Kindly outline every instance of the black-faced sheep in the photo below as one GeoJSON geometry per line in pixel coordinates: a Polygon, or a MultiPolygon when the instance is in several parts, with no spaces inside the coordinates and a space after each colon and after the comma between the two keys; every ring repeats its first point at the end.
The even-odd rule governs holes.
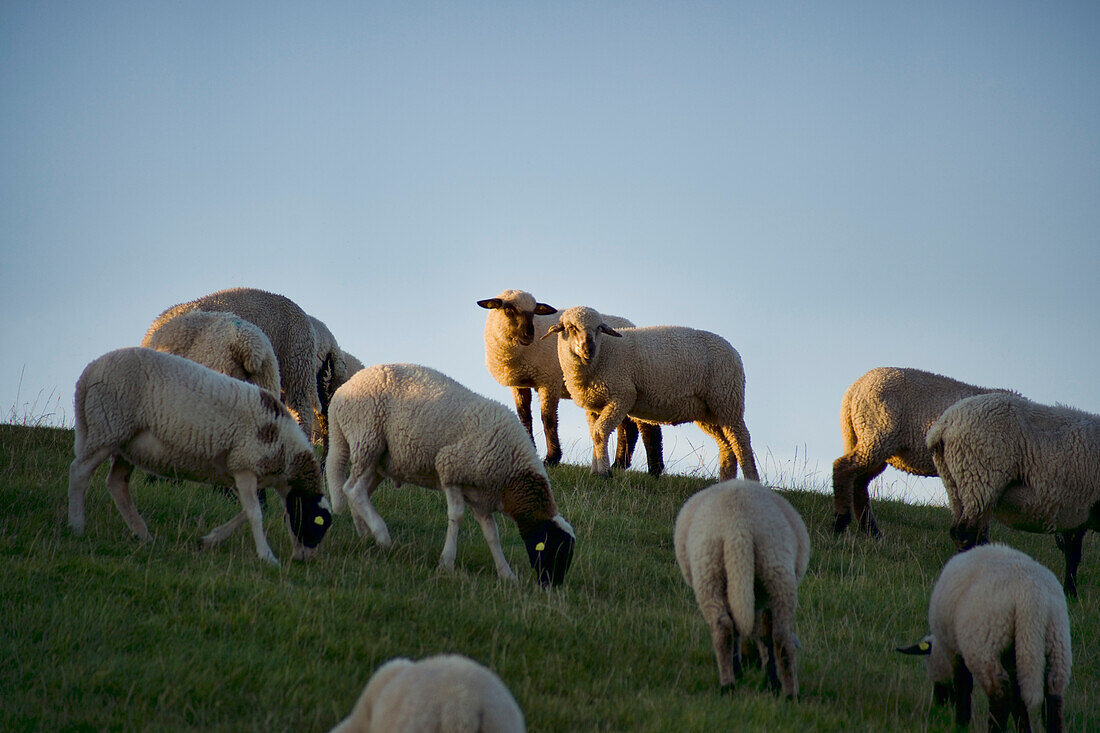
{"type": "Polygon", "coordinates": [[[877,537],[881,535],[870,506],[868,486],[888,465],[917,476],[936,476],[936,470],[925,444],[925,435],[932,424],[954,402],[974,395],[996,391],[971,385],[940,375],[910,368],[880,367],[867,372],[849,386],[843,397],[840,418],[845,453],[833,463],[833,484],[835,511],[834,532],[844,532],[854,515],[861,530],[877,537]]]}
{"type": "MultiPolygon", "coordinates": [[[[75,395],[75,456],[69,471],[69,525],[78,536],[85,529],[85,498],[91,473],[105,460],[112,459],[107,481],[108,490],[131,531],[145,542],[153,539],[131,499],[128,481],[133,466],[164,476],[212,483],[235,484],[260,558],[272,564],[279,564],[264,535],[257,488],[274,487],[285,500],[296,558],[309,557],[332,521],[318,463],[302,431],[273,393],[216,372],[190,360],[138,346],[113,351],[89,363],[78,380],[75,395]]],[[[240,522],[236,517],[203,538],[208,546],[222,541],[240,522]]]]}
{"type": "Polygon", "coordinates": [[[500,577],[516,578],[502,552],[494,512],[502,511],[516,522],[541,585],[559,585],[571,563],[575,538],[571,528],[558,512],[545,469],[521,424],[503,405],[476,394],[436,370],[409,364],[388,364],[362,369],[337,391],[330,406],[330,446],[326,469],[330,496],[337,511],[347,499],[360,536],[370,531],[381,546],[392,544],[387,527],[371,503],[370,496],[384,477],[445,491],[448,507],[448,529],[440,566],[454,568],[459,527],[467,504],[480,524],[500,577]]]}
{"type": "Polygon", "coordinates": [[[1066,559],[1065,593],[1076,596],[1076,575],[1081,556],[1083,536],[1088,529],[1100,532],[1100,416],[1069,407],[1041,405],[1014,394],[988,394],[965,399],[950,406],[928,432],[926,442],[947,492],[953,515],[951,535],[961,550],[986,540],[991,517],[1016,530],[1056,534],[1066,559]]]}
{"type": "Polygon", "coordinates": [[[406,658],[392,659],[378,668],[367,683],[350,716],[332,729],[331,733],[421,733],[425,731],[444,731],[456,733],[523,733],[526,729],[523,713],[508,689],[494,672],[465,656],[449,654],[430,657],[414,662],[406,658]]]}
{"type": "Polygon", "coordinates": [[[611,471],[606,449],[609,433],[629,415],[640,423],[671,424],[694,422],[716,441],[719,450],[720,480],[735,478],[739,461],[747,479],[759,479],[744,418],[745,376],[740,355],[724,338],[706,331],[674,326],[611,329],[596,310],[582,306],[567,309],[543,338],[559,333],[557,352],[567,388],[573,400],[586,411],[593,444],[592,472],[609,477],[611,471]]]}
{"type": "Polygon", "coordinates": [[[956,555],[946,563],[932,591],[928,614],[930,635],[917,645],[899,650],[904,653],[929,655],[926,668],[934,686],[934,702],[939,705],[954,703],[957,726],[968,726],[971,715],[971,695],[974,678],[989,697],[989,730],[1004,731],[1011,714],[1019,730],[1030,730],[1029,711],[1042,704],[1046,731],[1061,731],[1063,726],[1062,696],[1070,678],[1072,662],[1070,625],[1065,600],[1054,574],[1025,554],[1003,545],[991,544],[956,555]]]}
{"type": "Polygon", "coordinates": [[[783,497],[755,482],[734,480],[721,483],[694,494],[682,507],[675,521],[674,538],[675,554],[685,581],[694,591],[697,603],[710,629],[722,687],[732,689],[741,672],[740,653],[742,642],[748,639],[758,640],[771,688],[795,699],[798,695],[795,619],[798,584],[806,573],[810,552],[809,534],[799,514],[783,497]]]}
{"type": "MultiPolygon", "coordinates": [[[[555,342],[534,338],[559,322],[561,311],[538,301],[529,292],[518,290],[505,290],[496,297],[477,301],[477,305],[489,310],[484,333],[486,365],[491,375],[502,385],[511,388],[519,419],[533,439],[533,424],[531,406],[531,389],[537,389],[546,445],[546,465],[557,465],[562,457],[558,429],[558,401],[571,398],[565,386],[555,342]]],[[[636,423],[628,418],[618,425],[615,468],[629,468],[639,431],[646,449],[649,473],[658,477],[664,470],[660,425],[636,423]]],[[[613,328],[632,327],[633,323],[622,317],[604,315],[605,322],[613,328]]]]}

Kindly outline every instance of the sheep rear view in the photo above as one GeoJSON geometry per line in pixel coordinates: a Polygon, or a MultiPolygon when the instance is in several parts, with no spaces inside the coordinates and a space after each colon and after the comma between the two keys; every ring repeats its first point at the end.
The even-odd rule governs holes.
{"type": "Polygon", "coordinates": [[[260,328],[270,341],[278,362],[282,396],[308,437],[313,434],[314,412],[320,411],[320,398],[317,391],[317,371],[315,367],[316,347],[313,329],[308,316],[298,305],[285,296],[253,288],[231,288],[206,295],[191,301],[173,306],[160,314],[149,328],[146,339],[175,317],[194,310],[231,312],[260,328]]]}
{"type": "Polygon", "coordinates": [[[754,481],[727,481],[695,493],[682,507],[675,521],[674,542],[677,561],[685,581],[693,589],[698,605],[710,629],[722,687],[732,689],[741,673],[740,652],[743,640],[756,639],[766,666],[769,687],[791,698],[798,698],[798,684],[796,651],[799,645],[795,630],[797,587],[808,567],[810,544],[808,532],[798,512],[780,495],[754,481]]]}
{"type": "MultiPolygon", "coordinates": [[[[537,302],[533,295],[523,290],[505,290],[496,297],[477,301],[479,306],[488,310],[484,334],[486,367],[498,383],[511,389],[519,419],[533,439],[533,423],[531,407],[531,389],[538,391],[546,448],[545,465],[558,465],[562,456],[558,428],[558,404],[561,399],[571,399],[564,383],[555,343],[534,338],[558,323],[562,312],[545,303],[537,302]]],[[[617,427],[616,457],[613,468],[629,468],[639,432],[646,450],[649,474],[659,476],[664,470],[661,429],[658,425],[638,423],[628,418],[617,427]]],[[[605,322],[614,327],[633,327],[633,323],[622,317],[604,315],[605,322]]]]}
{"type": "Polygon", "coordinates": [[[445,731],[449,733],[523,733],[526,729],[523,713],[511,693],[498,676],[488,668],[462,655],[448,654],[429,657],[414,662],[406,658],[392,659],[379,667],[371,677],[356,703],[351,714],[333,729],[330,733],[421,733],[425,731],[445,731]]]}
{"type": "Polygon", "coordinates": [[[715,440],[719,450],[720,480],[735,478],[739,462],[747,479],[759,479],[744,418],[745,378],[741,357],[730,343],[714,333],[684,327],[662,326],[615,330],[606,324],[597,310],[581,306],[567,309],[543,338],[559,333],[557,351],[567,388],[573,400],[585,410],[593,443],[592,472],[609,477],[611,471],[606,451],[609,432],[629,415],[640,423],[671,424],[693,422],[715,440]]]}
{"type": "Polygon", "coordinates": [[[369,498],[384,477],[444,491],[448,508],[448,528],[440,566],[454,569],[458,532],[467,505],[471,508],[490,549],[498,574],[503,578],[516,579],[502,551],[494,513],[501,510],[515,521],[541,585],[560,584],[573,558],[574,532],[558,512],[545,469],[530,440],[514,415],[501,404],[472,392],[449,377],[427,367],[405,364],[385,364],[362,369],[337,391],[330,406],[330,444],[326,467],[330,495],[336,512],[347,499],[359,535],[369,532],[386,548],[391,544],[388,528],[369,498]]]}
{"type": "Polygon", "coordinates": [[[966,549],[987,540],[991,517],[1014,529],[1030,532],[1055,534],[1066,563],[1064,586],[1067,595],[1077,595],[1076,575],[1081,558],[1083,538],[1088,529],[1100,532],[1100,416],[1069,407],[1041,405],[1015,394],[987,394],[969,398],[953,404],[928,431],[927,444],[946,490],[953,516],[951,535],[959,549],[966,549]]]}
{"type": "Polygon", "coordinates": [[[833,463],[833,486],[835,511],[834,532],[843,533],[854,516],[860,530],[876,537],[881,535],[870,506],[869,483],[890,465],[902,471],[919,476],[936,476],[936,469],[925,443],[925,434],[943,411],[960,399],[997,390],[974,386],[937,374],[910,368],[880,367],[867,372],[849,386],[843,397],[840,416],[844,453],[833,463]]]}
{"type": "Polygon", "coordinates": [[[1005,545],[990,544],[953,556],[945,565],[933,588],[928,611],[930,635],[918,645],[898,650],[904,653],[928,655],[927,671],[934,685],[934,703],[940,706],[954,702],[956,725],[968,726],[971,716],[971,695],[974,678],[989,697],[989,730],[1005,730],[1011,715],[1019,730],[1030,730],[1029,710],[1041,705],[1046,731],[1061,731],[1063,726],[1062,696],[1070,678],[1072,663],[1070,624],[1065,600],[1054,573],[1027,555],[1005,545]]]}
{"type": "MultiPolygon", "coordinates": [[[[85,499],[90,476],[108,458],[112,459],[106,486],[129,529],[144,542],[153,540],[129,493],[129,478],[134,466],[162,476],[212,483],[235,483],[260,559],[278,565],[264,534],[257,490],[262,487],[274,487],[285,500],[295,557],[305,559],[313,552],[332,520],[322,490],[320,467],[303,433],[285,408],[272,393],[177,356],[140,346],[113,351],[89,363],[78,380],[74,399],[75,429],[74,456],[69,472],[69,524],[75,534],[82,535],[85,527],[85,499]]],[[[236,518],[209,533],[203,540],[208,547],[225,539],[241,522],[236,518]]]]}

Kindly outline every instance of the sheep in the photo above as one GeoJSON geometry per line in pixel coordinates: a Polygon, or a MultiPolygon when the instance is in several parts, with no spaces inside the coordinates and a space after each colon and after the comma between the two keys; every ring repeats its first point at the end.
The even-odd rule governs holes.
{"type": "Polygon", "coordinates": [[[928,431],[926,443],[947,492],[953,518],[950,535],[961,550],[987,540],[990,516],[1012,528],[1029,532],[1054,533],[1065,556],[1065,593],[1071,597],[1077,594],[1076,574],[1081,558],[1083,537],[1088,529],[1100,531],[1100,416],[1065,406],[1046,406],[1013,394],[989,394],[968,398],[950,406],[928,431]]]}
{"type": "Polygon", "coordinates": [[[371,504],[370,496],[384,477],[445,491],[448,509],[448,527],[440,567],[454,569],[458,531],[467,503],[480,525],[501,578],[516,579],[502,551],[493,512],[502,511],[516,522],[541,586],[560,584],[572,560],[575,534],[558,512],[545,469],[521,424],[503,405],[476,394],[436,370],[409,364],[382,364],[361,370],[337,391],[330,405],[330,447],[325,469],[334,510],[339,511],[347,498],[359,535],[370,532],[381,546],[390,547],[391,539],[385,523],[371,504]]]}
{"type": "Polygon", "coordinates": [[[916,645],[898,650],[904,653],[929,655],[925,666],[934,686],[934,703],[942,706],[954,701],[956,725],[967,727],[971,716],[971,692],[975,677],[989,699],[989,730],[1005,730],[1011,713],[1019,730],[1030,730],[1029,710],[1042,704],[1046,731],[1060,731],[1063,727],[1062,696],[1070,678],[1072,663],[1071,636],[1066,601],[1052,572],[1024,553],[1001,544],[989,544],[955,555],[946,563],[932,590],[928,613],[930,635],[916,645]]]}
{"type": "Polygon", "coordinates": [[[349,716],[332,729],[331,733],[418,733],[432,730],[453,733],[522,733],[527,729],[523,713],[509,690],[493,671],[458,653],[427,657],[416,662],[403,658],[392,659],[379,667],[369,680],[349,716]]]}
{"type": "Polygon", "coordinates": [[[195,310],[180,315],[160,324],[158,328],[149,330],[139,345],[193,360],[219,372],[279,394],[280,390],[280,379],[277,360],[271,342],[261,329],[231,312],[195,310]]]}
{"type": "Polygon", "coordinates": [[[845,453],[833,463],[834,532],[840,534],[846,529],[854,514],[860,529],[876,538],[882,536],[870,507],[868,486],[889,464],[900,470],[920,476],[936,476],[936,470],[924,441],[927,430],[946,408],[960,399],[997,390],[974,386],[940,375],[911,368],[879,367],[867,372],[849,386],[843,397],[840,418],[845,453]]]}
{"type": "Polygon", "coordinates": [[[543,338],[559,333],[557,352],[567,388],[573,400],[586,410],[593,446],[592,473],[611,476],[607,455],[608,432],[628,415],[643,423],[677,424],[693,421],[717,442],[720,455],[720,480],[735,478],[739,461],[747,479],[759,479],[744,418],[745,377],[740,355],[724,338],[709,332],[678,326],[612,329],[594,309],[580,306],[567,309],[543,338]]]}
{"type": "MultiPolygon", "coordinates": [[[[74,457],[69,470],[69,526],[78,537],[85,531],[85,496],[92,472],[108,458],[112,459],[106,486],[130,530],[144,542],[153,538],[129,495],[129,476],[134,466],[165,476],[206,482],[235,483],[260,559],[275,565],[279,564],[264,535],[257,487],[274,487],[284,498],[296,560],[309,558],[332,522],[328,501],[324,496],[320,467],[305,436],[273,393],[219,373],[185,358],[141,347],[114,350],[89,363],[78,380],[74,399],[75,429],[74,457]]],[[[242,522],[236,517],[202,538],[207,548],[222,542],[242,522]]]]}
{"type": "Polygon", "coordinates": [[[231,312],[259,327],[269,339],[277,357],[283,397],[307,436],[312,435],[314,414],[320,407],[320,400],[317,390],[316,347],[313,330],[308,316],[298,305],[284,296],[253,288],[234,288],[216,292],[169,308],[157,317],[146,334],[146,338],[176,316],[195,310],[231,312]]]}
{"type": "Polygon", "coordinates": [[[333,394],[348,378],[348,366],[344,355],[330,329],[321,321],[307,313],[314,334],[316,385],[320,407],[318,418],[311,435],[312,441],[323,443],[327,446],[327,408],[333,394]]]}
{"type": "Polygon", "coordinates": [[[341,353],[347,367],[348,378],[364,368],[364,364],[356,357],[348,352],[341,350],[341,353]]]}
{"type": "Polygon", "coordinates": [[[697,603],[710,629],[722,687],[731,691],[741,671],[740,654],[742,642],[755,637],[766,665],[769,687],[797,700],[798,690],[796,651],[799,646],[794,625],[798,584],[807,572],[811,545],[806,527],[798,512],[779,494],[754,481],[731,480],[703,489],[689,498],[676,517],[674,533],[676,559],[685,581],[694,591],[697,603]]]}
{"type": "MultiPolygon", "coordinates": [[[[565,386],[555,344],[534,339],[534,333],[545,333],[548,328],[558,322],[561,311],[538,301],[529,292],[518,290],[505,290],[496,297],[477,301],[478,306],[489,310],[484,333],[486,364],[491,375],[502,385],[511,388],[518,416],[533,440],[533,425],[531,407],[531,388],[538,390],[546,447],[546,465],[557,465],[562,458],[558,430],[558,401],[570,398],[565,386]]],[[[659,476],[664,470],[660,426],[626,419],[617,428],[616,468],[628,468],[639,431],[646,449],[649,474],[659,476]]],[[[604,315],[605,322],[612,327],[634,327],[633,323],[622,317],[604,315]]]]}

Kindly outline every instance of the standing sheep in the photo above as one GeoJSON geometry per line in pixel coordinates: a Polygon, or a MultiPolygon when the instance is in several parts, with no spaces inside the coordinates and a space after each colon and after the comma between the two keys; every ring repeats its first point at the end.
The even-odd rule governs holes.
{"type": "Polygon", "coordinates": [[[321,408],[317,390],[316,347],[313,330],[308,316],[299,306],[284,296],[253,288],[234,288],[217,292],[172,307],[160,314],[150,327],[146,339],[176,316],[195,310],[231,312],[259,327],[269,339],[278,361],[282,396],[308,437],[313,433],[314,412],[321,408]]]}
{"type": "Polygon", "coordinates": [[[1011,713],[1019,730],[1030,731],[1029,710],[1042,704],[1046,731],[1062,731],[1063,723],[1062,697],[1070,678],[1072,664],[1071,635],[1066,603],[1055,576],[1048,569],[1025,554],[1002,544],[990,544],[956,555],[946,563],[932,591],[928,614],[931,634],[915,646],[898,650],[904,653],[929,655],[926,668],[934,686],[934,703],[941,706],[954,701],[956,726],[969,726],[974,677],[989,697],[989,731],[1005,731],[1011,713]]]}
{"type": "Polygon", "coordinates": [[[610,477],[607,449],[608,433],[629,415],[641,423],[677,424],[692,421],[717,442],[720,455],[720,480],[735,478],[739,461],[747,479],[759,479],[744,418],[745,378],[740,355],[726,340],[710,332],[675,326],[611,329],[596,310],[582,306],[567,309],[543,338],[559,333],[557,352],[567,388],[573,400],[586,410],[593,446],[592,472],[610,477]]]}
{"type": "Polygon", "coordinates": [[[807,570],[810,551],[809,534],[799,514],[783,497],[756,482],[734,480],[718,484],[694,494],[681,509],[675,521],[674,540],[677,561],[686,583],[693,588],[697,602],[710,630],[722,688],[732,689],[741,672],[740,651],[743,640],[756,638],[766,661],[769,686],[795,700],[798,695],[796,652],[799,645],[795,631],[797,587],[807,570]]]}
{"type": "MultiPolygon", "coordinates": [[[[571,399],[564,383],[555,343],[533,338],[536,333],[543,334],[559,321],[561,312],[544,303],[537,302],[529,292],[518,290],[505,290],[494,298],[476,301],[479,306],[489,310],[484,333],[486,365],[491,375],[502,385],[511,388],[519,418],[533,440],[533,424],[531,408],[531,388],[538,390],[546,447],[546,465],[557,465],[562,457],[558,429],[558,403],[561,398],[571,399]]],[[[649,474],[659,476],[664,470],[660,426],[651,424],[637,423],[627,418],[617,428],[616,468],[629,468],[635,443],[640,431],[646,450],[649,474]]],[[[624,318],[604,315],[605,322],[612,327],[634,327],[633,323],[624,318]]]]}
{"type": "Polygon", "coordinates": [[[523,427],[503,405],[476,394],[441,373],[422,366],[392,363],[363,369],[338,390],[330,406],[330,448],[325,468],[333,506],[339,511],[346,496],[360,536],[369,530],[381,546],[390,547],[391,539],[385,523],[371,504],[370,496],[384,477],[445,491],[448,508],[448,528],[440,565],[453,570],[457,547],[457,537],[466,504],[480,524],[500,577],[516,579],[502,551],[493,512],[502,511],[516,522],[541,585],[560,585],[572,560],[575,535],[558,512],[545,469],[523,427]]]}
{"type": "MultiPolygon", "coordinates": [[[[69,471],[69,525],[78,536],[85,529],[85,496],[93,470],[110,457],[112,461],[106,483],[113,500],[132,532],[145,542],[153,540],[129,493],[129,477],[134,465],[159,475],[205,482],[235,483],[260,559],[279,565],[264,535],[257,487],[274,487],[285,500],[296,559],[306,559],[324,536],[331,521],[319,466],[306,438],[273,393],[221,374],[189,360],[147,348],[133,347],[110,352],[88,364],[77,382],[75,397],[75,456],[69,471]]],[[[223,541],[240,523],[235,517],[203,538],[207,547],[223,541]]]]}
{"type": "Polygon", "coordinates": [[[870,508],[868,486],[889,464],[900,470],[919,476],[936,476],[936,470],[924,439],[929,428],[945,409],[960,399],[997,390],[973,386],[944,376],[910,368],[881,367],[870,370],[850,385],[843,396],[840,419],[845,453],[833,463],[833,483],[835,512],[834,531],[839,534],[845,530],[854,514],[860,530],[877,537],[882,536],[870,508]]]}
{"type": "Polygon", "coordinates": [[[465,656],[449,654],[429,657],[413,662],[406,658],[395,658],[380,666],[371,677],[349,716],[334,728],[330,733],[420,733],[424,731],[438,731],[450,733],[523,733],[526,729],[523,713],[508,689],[495,673],[465,656]]]}
{"type": "Polygon", "coordinates": [[[991,394],[972,397],[950,406],[928,432],[926,442],[947,492],[953,515],[951,535],[961,550],[987,540],[990,516],[1012,528],[1028,532],[1056,533],[1066,561],[1064,588],[1067,595],[1076,596],[1076,572],[1081,559],[1083,537],[1088,528],[1100,532],[1100,416],[1069,407],[1041,405],[1014,394],[991,394]]]}
{"type": "Polygon", "coordinates": [[[158,328],[150,329],[142,340],[141,346],[176,355],[195,361],[223,374],[258,386],[279,395],[281,387],[277,360],[271,342],[261,329],[233,313],[218,311],[214,312],[195,310],[178,316],[160,324],[158,328]]]}

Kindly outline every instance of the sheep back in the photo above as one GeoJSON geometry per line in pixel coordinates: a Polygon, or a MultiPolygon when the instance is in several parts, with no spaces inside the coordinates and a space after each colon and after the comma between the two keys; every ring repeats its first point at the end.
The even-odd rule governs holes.
{"type": "Polygon", "coordinates": [[[221,311],[215,312],[196,310],[181,314],[150,329],[142,341],[141,346],[184,357],[234,378],[251,383],[278,394],[281,390],[278,364],[271,342],[261,329],[233,313],[221,311]]]}

